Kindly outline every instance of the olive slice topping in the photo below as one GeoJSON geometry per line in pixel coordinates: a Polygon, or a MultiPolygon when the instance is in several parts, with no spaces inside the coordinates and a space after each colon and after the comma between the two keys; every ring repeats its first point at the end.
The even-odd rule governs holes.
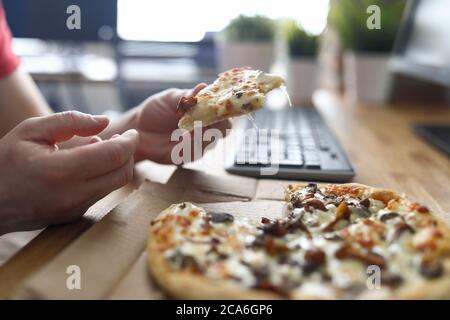
{"type": "Polygon", "coordinates": [[[237,93],[236,91],[236,96],[238,99],[242,97],[244,93],[243,91],[238,91],[237,93]]]}
{"type": "Polygon", "coordinates": [[[399,213],[395,212],[392,212],[384,214],[380,217],[381,222],[385,222],[392,219],[397,218],[402,218],[402,217],[399,213]]]}
{"type": "Polygon", "coordinates": [[[403,279],[401,275],[389,272],[383,271],[385,272],[381,272],[381,277],[380,281],[382,285],[386,285],[393,288],[397,287],[403,283],[403,279]]]}
{"type": "Polygon", "coordinates": [[[404,222],[401,222],[394,225],[394,230],[392,235],[390,238],[389,242],[392,242],[398,239],[403,233],[408,232],[412,234],[416,233],[415,232],[415,230],[408,224],[404,222]]]}

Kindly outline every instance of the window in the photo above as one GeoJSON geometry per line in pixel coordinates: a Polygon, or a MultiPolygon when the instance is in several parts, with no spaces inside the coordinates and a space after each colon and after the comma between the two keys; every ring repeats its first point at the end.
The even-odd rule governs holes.
{"type": "Polygon", "coordinates": [[[148,41],[170,41],[191,42],[200,41],[204,36],[206,32],[214,32],[222,30],[230,20],[241,14],[252,15],[260,14],[274,19],[288,17],[296,19],[306,29],[315,34],[320,33],[326,25],[328,9],[328,0],[222,0],[151,0],[147,1],[139,0],[118,0],[118,35],[125,40],[148,41]]]}

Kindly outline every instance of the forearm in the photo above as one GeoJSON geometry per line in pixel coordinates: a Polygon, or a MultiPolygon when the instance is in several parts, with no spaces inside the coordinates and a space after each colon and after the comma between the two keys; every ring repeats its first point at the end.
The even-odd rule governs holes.
{"type": "Polygon", "coordinates": [[[28,118],[33,117],[47,115],[52,112],[39,90],[29,75],[24,72],[19,68],[10,75],[0,81],[0,99],[1,103],[0,112],[0,137],[2,137],[19,123],[28,118]]]}

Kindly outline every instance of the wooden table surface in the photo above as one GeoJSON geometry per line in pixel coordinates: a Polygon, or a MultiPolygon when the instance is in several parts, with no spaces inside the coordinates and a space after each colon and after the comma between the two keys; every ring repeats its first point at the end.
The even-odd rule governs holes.
{"type": "MultiPolygon", "coordinates": [[[[315,104],[342,144],[355,168],[357,174],[354,181],[366,184],[394,189],[403,192],[416,199],[429,205],[450,222],[450,159],[413,134],[410,128],[411,123],[416,121],[436,123],[450,123],[450,106],[405,105],[401,106],[374,106],[352,105],[339,98],[326,93],[319,93],[315,104]]],[[[146,178],[156,182],[165,183],[176,168],[172,166],[161,166],[146,161],[137,166],[135,181],[111,194],[89,209],[82,219],[72,224],[47,228],[5,264],[0,267],[0,298],[9,298],[12,292],[20,287],[24,280],[49,262],[76,238],[109,212],[146,178]]],[[[221,142],[216,146],[215,150],[207,154],[202,162],[189,165],[190,167],[214,174],[225,174],[222,161],[225,143],[221,142]]]]}

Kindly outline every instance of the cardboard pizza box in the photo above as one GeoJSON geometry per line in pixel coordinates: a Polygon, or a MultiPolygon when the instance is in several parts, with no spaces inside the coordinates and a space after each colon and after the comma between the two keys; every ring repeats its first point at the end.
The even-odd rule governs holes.
{"type": "Polygon", "coordinates": [[[263,216],[270,217],[282,215],[284,203],[284,188],[287,181],[265,180],[235,176],[215,176],[192,170],[178,169],[166,184],[162,184],[146,181],[124,201],[74,241],[48,264],[28,279],[16,294],[16,298],[49,299],[99,299],[103,298],[116,299],[157,299],[165,296],[149,276],[146,265],[146,246],[150,221],[161,211],[174,203],[190,201],[201,205],[208,210],[226,212],[251,219],[259,219],[263,216]],[[81,289],[68,289],[71,266],[79,267],[81,289]]]}

